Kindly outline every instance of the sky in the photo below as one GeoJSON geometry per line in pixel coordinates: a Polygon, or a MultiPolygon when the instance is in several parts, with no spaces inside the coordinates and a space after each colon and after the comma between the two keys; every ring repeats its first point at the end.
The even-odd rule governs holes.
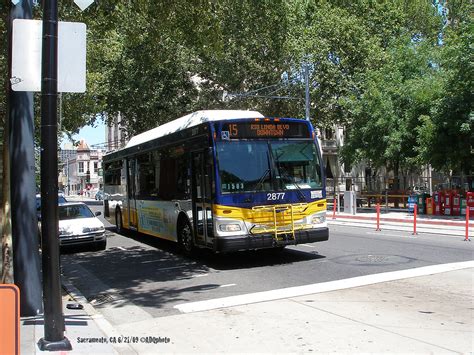
{"type": "MultiPolygon", "coordinates": [[[[94,145],[101,144],[103,146],[106,141],[105,136],[105,124],[97,119],[96,127],[86,126],[81,129],[78,134],[72,136],[77,141],[83,138],[90,147],[94,145]]],[[[65,144],[71,143],[67,136],[63,135],[63,139],[61,143],[61,147],[64,148],[65,144]]]]}

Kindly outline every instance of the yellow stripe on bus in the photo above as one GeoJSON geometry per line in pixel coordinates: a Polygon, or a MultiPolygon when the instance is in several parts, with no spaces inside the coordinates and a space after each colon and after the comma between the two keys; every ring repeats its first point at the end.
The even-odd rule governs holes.
{"type": "MultiPolygon", "coordinates": [[[[213,214],[217,217],[223,217],[244,220],[251,223],[259,223],[263,221],[268,221],[269,219],[273,219],[273,213],[270,209],[273,205],[269,205],[269,210],[264,209],[260,210],[253,210],[250,208],[243,208],[220,205],[213,205],[213,214]]],[[[294,213],[294,220],[298,220],[318,212],[324,211],[327,209],[326,200],[324,199],[309,203],[305,208],[294,213]]]]}

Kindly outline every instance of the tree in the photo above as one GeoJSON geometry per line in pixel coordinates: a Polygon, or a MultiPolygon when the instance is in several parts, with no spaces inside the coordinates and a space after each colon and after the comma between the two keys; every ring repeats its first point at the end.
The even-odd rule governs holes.
{"type": "Polygon", "coordinates": [[[359,162],[365,160],[370,161],[372,166],[376,168],[386,167],[394,171],[395,176],[399,175],[400,169],[415,170],[423,162],[419,158],[420,145],[422,141],[418,137],[419,129],[432,114],[432,103],[442,95],[442,85],[439,71],[436,65],[437,47],[428,41],[415,41],[410,37],[405,37],[388,49],[389,59],[386,64],[379,69],[367,73],[363,94],[358,97],[354,97],[348,103],[353,116],[342,151],[342,157],[347,162],[359,162]]]}
{"type": "Polygon", "coordinates": [[[424,148],[421,153],[424,161],[431,164],[434,168],[448,173],[469,175],[473,173],[474,159],[474,138],[473,83],[474,73],[472,48],[474,28],[471,20],[463,20],[460,13],[461,20],[453,22],[451,27],[445,33],[440,64],[440,71],[443,77],[443,95],[435,102],[433,115],[431,120],[425,119],[424,124],[418,129],[424,148]]]}
{"type": "Polygon", "coordinates": [[[289,43],[289,52],[295,63],[309,62],[313,69],[311,94],[314,123],[320,127],[336,124],[346,125],[353,120],[351,109],[347,102],[362,95],[365,89],[366,77],[373,71],[382,68],[391,59],[386,50],[401,37],[417,37],[434,38],[440,25],[436,21],[434,9],[425,1],[407,1],[403,0],[375,2],[368,0],[351,1],[345,0],[334,1],[315,0],[311,1],[294,1],[290,16],[293,30],[289,43]]]}

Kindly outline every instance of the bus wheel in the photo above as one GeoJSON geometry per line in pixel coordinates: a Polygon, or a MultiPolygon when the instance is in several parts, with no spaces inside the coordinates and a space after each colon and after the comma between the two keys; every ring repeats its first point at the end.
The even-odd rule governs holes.
{"type": "Polygon", "coordinates": [[[118,233],[122,233],[123,231],[122,217],[121,210],[119,209],[117,209],[115,213],[116,231],[118,233]]]}
{"type": "Polygon", "coordinates": [[[193,240],[191,227],[189,223],[190,222],[185,221],[180,223],[178,230],[178,243],[182,252],[187,256],[191,256],[194,250],[194,244],[193,240]]]}

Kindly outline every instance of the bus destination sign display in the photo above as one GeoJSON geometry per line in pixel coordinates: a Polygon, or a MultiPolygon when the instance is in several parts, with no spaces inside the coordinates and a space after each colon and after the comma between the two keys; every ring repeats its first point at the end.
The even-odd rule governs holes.
{"type": "Polygon", "coordinates": [[[305,122],[281,122],[277,121],[275,122],[256,122],[234,123],[226,123],[222,125],[221,138],[224,140],[230,139],[261,138],[310,138],[310,133],[305,122]]]}

